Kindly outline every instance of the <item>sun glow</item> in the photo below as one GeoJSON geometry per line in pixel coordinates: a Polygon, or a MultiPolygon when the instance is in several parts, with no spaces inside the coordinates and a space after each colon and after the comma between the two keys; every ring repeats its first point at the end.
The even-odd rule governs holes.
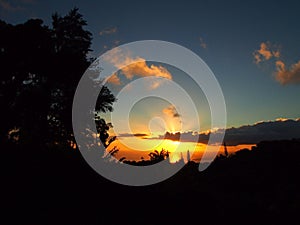
{"type": "Polygon", "coordinates": [[[173,143],[171,144],[175,145],[179,145],[181,143],[178,141],[173,141],[173,143]]]}

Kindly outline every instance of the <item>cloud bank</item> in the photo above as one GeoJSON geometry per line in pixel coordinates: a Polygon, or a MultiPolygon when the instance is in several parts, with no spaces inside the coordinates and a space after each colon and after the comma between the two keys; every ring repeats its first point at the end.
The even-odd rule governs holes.
{"type": "MultiPolygon", "coordinates": [[[[232,127],[233,128],[226,129],[224,141],[225,141],[227,145],[254,144],[256,144],[262,141],[267,140],[279,140],[296,138],[300,138],[300,119],[292,120],[294,119],[283,119],[281,118],[274,121],[259,122],[252,125],[247,125],[236,128],[232,127]]],[[[176,141],[180,140],[184,142],[195,142],[195,137],[197,141],[197,135],[199,135],[198,140],[199,143],[207,144],[210,135],[220,135],[220,130],[216,130],[210,133],[208,132],[198,134],[198,133],[193,132],[177,133],[173,134],[168,132],[167,133],[156,138],[161,139],[168,139],[176,141]]]]}

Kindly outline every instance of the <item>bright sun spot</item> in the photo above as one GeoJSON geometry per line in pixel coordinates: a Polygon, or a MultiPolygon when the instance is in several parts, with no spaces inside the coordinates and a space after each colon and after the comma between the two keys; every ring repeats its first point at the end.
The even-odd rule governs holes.
{"type": "Polygon", "coordinates": [[[172,144],[177,145],[181,144],[180,143],[179,141],[173,141],[172,144]]]}

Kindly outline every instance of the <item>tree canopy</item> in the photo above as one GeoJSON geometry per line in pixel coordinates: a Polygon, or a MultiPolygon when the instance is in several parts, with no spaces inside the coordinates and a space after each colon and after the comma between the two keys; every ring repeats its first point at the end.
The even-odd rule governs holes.
{"type": "MultiPolygon", "coordinates": [[[[92,36],[90,32],[85,29],[87,23],[79,12],[78,8],[74,8],[67,15],[62,16],[57,13],[53,14],[52,19],[52,26],[48,26],[44,25],[42,20],[38,19],[31,19],[23,24],[12,25],[0,20],[0,60],[1,66],[0,97],[2,112],[1,142],[16,141],[20,144],[25,145],[43,146],[56,144],[70,146],[70,142],[75,141],[72,132],[71,114],[73,97],[78,83],[81,77],[92,61],[86,56],[90,51],[92,36]]],[[[102,87],[101,94],[105,95],[97,104],[97,110],[104,112],[112,110],[112,104],[116,100],[108,88],[102,87]]],[[[103,133],[102,140],[107,136],[107,129],[102,129],[103,133]]],[[[105,122],[102,118],[101,123],[104,128],[108,128],[105,122]]]]}

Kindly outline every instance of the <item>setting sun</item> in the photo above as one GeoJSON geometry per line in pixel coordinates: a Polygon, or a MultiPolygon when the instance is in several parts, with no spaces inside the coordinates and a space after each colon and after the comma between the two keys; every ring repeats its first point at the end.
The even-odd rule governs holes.
{"type": "Polygon", "coordinates": [[[171,144],[178,145],[181,143],[179,141],[173,141],[173,143],[171,144]]]}

